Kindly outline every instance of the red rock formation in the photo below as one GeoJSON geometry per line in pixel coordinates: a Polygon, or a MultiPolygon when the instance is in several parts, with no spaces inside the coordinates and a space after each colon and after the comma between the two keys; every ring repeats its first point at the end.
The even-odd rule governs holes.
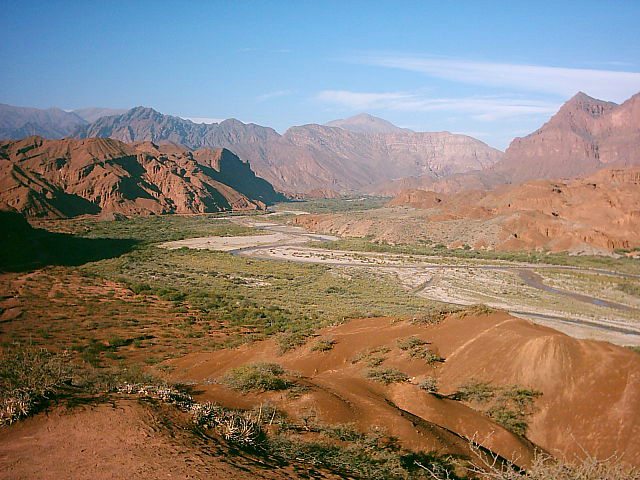
{"type": "Polygon", "coordinates": [[[30,217],[66,217],[78,215],[116,212],[126,214],[200,213],[234,209],[243,210],[263,209],[266,203],[260,199],[262,192],[255,196],[241,192],[229,184],[234,182],[245,185],[260,182],[263,188],[269,183],[255,177],[247,165],[235,157],[228,159],[227,163],[232,165],[236,161],[239,165],[238,171],[229,173],[229,168],[217,170],[197,162],[197,154],[176,145],[159,146],[151,143],[127,144],[111,139],[95,138],[83,140],[46,140],[40,137],[30,137],[20,141],[0,143],[0,201],[30,217]]]}

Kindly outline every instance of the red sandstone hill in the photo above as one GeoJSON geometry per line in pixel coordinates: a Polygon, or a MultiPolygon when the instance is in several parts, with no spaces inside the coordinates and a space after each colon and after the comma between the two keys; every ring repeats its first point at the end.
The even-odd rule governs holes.
{"type": "Polygon", "coordinates": [[[452,246],[467,244],[473,247],[506,250],[522,250],[545,249],[553,251],[610,251],[617,248],[634,248],[640,246],[640,166],[621,169],[604,169],[586,178],[569,181],[535,180],[519,185],[505,185],[490,191],[475,190],[449,194],[420,190],[405,190],[389,203],[389,208],[365,212],[356,218],[348,215],[310,215],[297,218],[297,222],[315,231],[350,236],[371,236],[377,239],[395,242],[410,242],[422,237],[452,246]]]}
{"type": "Polygon", "coordinates": [[[282,198],[267,182],[255,176],[248,165],[226,150],[194,152],[177,145],[157,145],[150,143],[126,144],[116,140],[98,138],[82,140],[46,140],[40,137],[31,137],[18,141],[0,142],[0,201],[30,217],[67,217],[85,214],[95,214],[116,212],[126,214],[201,213],[233,209],[262,209],[266,204],[282,198]]]}

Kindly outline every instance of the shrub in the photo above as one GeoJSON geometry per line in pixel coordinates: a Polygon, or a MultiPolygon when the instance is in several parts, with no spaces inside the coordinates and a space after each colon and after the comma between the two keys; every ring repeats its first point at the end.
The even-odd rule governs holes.
{"type": "Polygon", "coordinates": [[[458,389],[454,396],[455,399],[465,401],[485,402],[494,397],[497,389],[493,386],[485,382],[475,382],[473,381],[462,385],[458,389]]]}
{"type": "Polygon", "coordinates": [[[265,436],[262,426],[263,421],[262,408],[257,412],[249,412],[232,410],[228,410],[214,404],[209,402],[202,404],[194,404],[191,410],[194,423],[201,428],[212,429],[226,440],[232,443],[245,447],[255,447],[264,442],[265,436]]]}
{"type": "Polygon", "coordinates": [[[278,335],[276,339],[279,348],[279,352],[282,354],[299,347],[303,345],[307,340],[312,333],[304,331],[306,332],[289,332],[278,335]]]}
{"type": "Polygon", "coordinates": [[[336,343],[336,341],[332,339],[322,339],[324,340],[320,340],[310,349],[313,351],[324,352],[329,351],[333,349],[336,343]]]}
{"type": "Polygon", "coordinates": [[[399,339],[397,343],[399,348],[408,352],[411,357],[414,358],[424,359],[428,365],[438,362],[444,362],[444,358],[433,352],[426,346],[428,342],[413,336],[402,339],[399,339]]]}
{"type": "Polygon", "coordinates": [[[483,315],[488,315],[497,311],[497,310],[493,308],[483,304],[479,304],[475,305],[471,305],[456,313],[458,316],[463,317],[474,315],[478,316],[483,315]]]}
{"type": "Polygon", "coordinates": [[[55,393],[58,389],[71,382],[73,375],[73,371],[69,356],[65,354],[56,354],[41,348],[31,347],[22,348],[15,346],[3,352],[0,358],[0,425],[12,423],[30,414],[55,393]]]}
{"type": "Polygon", "coordinates": [[[222,379],[222,383],[234,389],[245,391],[265,391],[284,390],[288,389],[295,384],[282,377],[286,371],[279,365],[274,363],[254,363],[244,365],[230,370],[222,379]]]}
{"type": "Polygon", "coordinates": [[[419,388],[427,392],[428,393],[436,393],[438,392],[438,388],[437,379],[433,377],[426,377],[426,378],[422,380],[419,384],[419,388]]]}
{"type": "Polygon", "coordinates": [[[352,359],[352,363],[364,362],[367,366],[372,367],[378,367],[386,360],[386,356],[384,354],[388,353],[392,350],[386,346],[380,346],[373,348],[367,349],[360,352],[352,359]]]}
{"type": "Polygon", "coordinates": [[[461,386],[453,396],[454,399],[485,404],[479,409],[500,425],[514,433],[522,436],[526,435],[527,425],[526,418],[531,411],[535,399],[543,393],[516,385],[506,386],[495,386],[482,382],[471,382],[461,386]]]}
{"type": "Polygon", "coordinates": [[[581,460],[577,459],[570,463],[555,458],[543,452],[537,452],[532,463],[525,472],[512,463],[503,461],[495,454],[486,455],[479,446],[472,443],[471,448],[474,458],[467,470],[469,474],[485,478],[497,480],[633,480],[640,479],[640,470],[623,462],[618,457],[614,456],[605,460],[601,460],[588,456],[581,460]]]}
{"type": "Polygon", "coordinates": [[[394,383],[399,383],[408,381],[409,377],[404,373],[396,369],[390,368],[370,368],[366,373],[366,377],[372,380],[388,385],[394,383]]]}
{"type": "Polygon", "coordinates": [[[119,393],[134,394],[142,397],[153,398],[166,403],[173,404],[184,409],[189,409],[194,403],[193,398],[189,395],[183,392],[174,386],[163,384],[150,384],[124,383],[116,388],[119,393]]]}
{"type": "Polygon", "coordinates": [[[402,350],[407,351],[407,350],[411,351],[422,346],[429,343],[415,336],[412,336],[401,339],[398,339],[397,342],[398,347],[402,350]]]}
{"type": "Polygon", "coordinates": [[[425,325],[435,325],[440,323],[446,318],[451,315],[461,310],[457,307],[451,307],[447,306],[447,307],[434,308],[434,309],[418,316],[412,318],[412,323],[416,324],[425,325]]]}

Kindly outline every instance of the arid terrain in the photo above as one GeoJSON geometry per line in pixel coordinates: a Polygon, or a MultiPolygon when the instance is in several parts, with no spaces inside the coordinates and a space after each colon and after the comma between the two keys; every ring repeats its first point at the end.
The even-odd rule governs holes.
{"type": "Polygon", "coordinates": [[[0,146],[0,479],[115,478],[284,478],[621,480],[640,478],[640,181],[637,157],[637,95],[620,105],[577,94],[535,133],[515,140],[504,154],[469,136],[445,132],[417,132],[366,114],[329,122],[292,127],[281,135],[269,128],[233,120],[197,123],[142,107],[126,110],[91,108],[69,112],[0,106],[6,139],[0,146]]]}
{"type": "MultiPolygon", "coordinates": [[[[538,463],[539,450],[575,464],[588,455],[603,459],[619,456],[634,466],[640,457],[637,447],[640,355],[627,346],[640,345],[638,272],[632,260],[595,257],[549,257],[548,262],[462,257],[455,248],[434,254],[359,249],[338,237],[310,233],[291,222],[310,215],[302,210],[326,209],[321,201],[279,205],[276,212],[258,216],[166,216],[108,221],[91,219],[45,220],[36,223],[55,233],[23,227],[22,249],[43,246],[42,234],[64,243],[80,234],[86,243],[137,239],[135,245],[116,243],[86,259],[54,253],[40,254],[36,270],[13,258],[13,271],[2,274],[1,333],[5,343],[4,362],[16,361],[11,345],[28,344],[34,349],[46,347],[65,379],[31,401],[45,412],[1,428],[0,441],[1,478],[59,478],[64,470],[76,478],[126,478],[132,473],[142,476],[265,478],[345,477],[382,478],[428,475],[421,465],[460,475],[492,454],[525,468],[538,463]],[[236,435],[227,422],[250,429],[245,437],[236,435]],[[63,454],[66,464],[44,467],[63,454]]],[[[335,200],[333,209],[363,214],[358,202],[335,200]]],[[[43,375],[40,354],[34,359],[22,357],[21,363],[43,375]]]]}
{"type": "Polygon", "coordinates": [[[498,187],[488,191],[476,190],[448,194],[422,190],[408,190],[400,192],[385,208],[367,211],[360,215],[340,214],[304,216],[298,219],[300,224],[315,231],[353,237],[369,236],[375,240],[396,243],[407,243],[420,241],[449,246],[508,251],[541,250],[554,252],[565,251],[576,253],[608,253],[617,249],[632,250],[640,247],[640,195],[640,171],[636,166],[631,168],[603,170],[584,178],[568,181],[536,180],[513,186],[498,187]]]}

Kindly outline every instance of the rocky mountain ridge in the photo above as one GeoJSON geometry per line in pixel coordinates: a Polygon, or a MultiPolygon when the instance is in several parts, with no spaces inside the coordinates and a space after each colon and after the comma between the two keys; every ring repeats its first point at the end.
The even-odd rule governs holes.
{"type": "Polygon", "coordinates": [[[150,142],[131,144],[104,138],[48,140],[36,136],[17,141],[0,142],[0,202],[28,217],[44,217],[61,218],[87,214],[113,214],[138,215],[172,213],[202,213],[226,210],[249,210],[264,209],[266,204],[285,199],[264,180],[256,177],[249,166],[230,152],[222,149],[192,152],[177,145],[157,145],[150,142]]]}
{"type": "Polygon", "coordinates": [[[506,151],[502,160],[496,164],[492,170],[507,177],[514,183],[536,178],[568,178],[587,175],[603,168],[622,167],[640,165],[640,94],[635,95],[620,105],[595,99],[583,93],[579,92],[561,107],[553,117],[539,129],[526,137],[514,139],[506,151]]]}
{"type": "Polygon", "coordinates": [[[215,124],[198,124],[176,117],[165,115],[147,107],[137,107],[122,115],[105,117],[78,130],[77,137],[108,137],[127,142],[142,141],[162,142],[167,141],[183,144],[192,149],[219,147],[229,148],[242,159],[249,162],[257,173],[282,191],[296,193],[320,189],[330,189],[341,192],[357,191],[376,183],[410,175],[445,176],[454,173],[487,168],[497,162],[502,153],[473,138],[446,132],[420,133],[394,127],[393,132],[367,133],[355,132],[345,128],[311,124],[289,128],[282,136],[272,129],[231,119],[215,124]]]}

